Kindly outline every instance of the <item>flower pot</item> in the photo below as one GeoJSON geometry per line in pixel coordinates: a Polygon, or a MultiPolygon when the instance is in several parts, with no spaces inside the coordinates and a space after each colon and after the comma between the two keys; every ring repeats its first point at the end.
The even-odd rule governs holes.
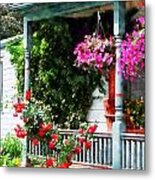
{"type": "Polygon", "coordinates": [[[112,125],[115,119],[115,67],[113,67],[109,70],[108,77],[108,91],[107,98],[104,98],[104,102],[103,102],[105,113],[107,127],[107,131],[111,131],[112,129],[112,125]]]}

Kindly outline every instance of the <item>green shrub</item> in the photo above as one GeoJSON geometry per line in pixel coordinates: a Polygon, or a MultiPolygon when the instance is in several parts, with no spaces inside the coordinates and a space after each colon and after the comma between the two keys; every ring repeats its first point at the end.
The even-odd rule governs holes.
{"type": "Polygon", "coordinates": [[[0,161],[0,166],[6,166],[10,167],[19,166],[21,162],[23,146],[20,140],[12,135],[8,134],[5,139],[1,142],[0,161]]]}

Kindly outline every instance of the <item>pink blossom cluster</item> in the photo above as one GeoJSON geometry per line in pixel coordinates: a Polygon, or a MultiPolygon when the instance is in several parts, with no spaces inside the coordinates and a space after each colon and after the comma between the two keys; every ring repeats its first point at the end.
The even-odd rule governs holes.
{"type": "MultiPolygon", "coordinates": [[[[141,72],[143,72],[145,65],[144,58],[145,60],[145,20],[143,16],[141,16],[135,20],[135,24],[131,33],[126,33],[121,45],[121,58],[119,59],[120,67],[120,72],[122,72],[124,78],[133,81],[135,77],[140,76],[141,76],[141,72]]],[[[74,55],[76,55],[76,65],[77,67],[81,67],[85,69],[87,69],[91,67],[95,68],[101,72],[103,73],[107,67],[109,67],[113,64],[115,63],[115,44],[114,39],[111,35],[110,38],[101,38],[101,37],[94,34],[92,36],[90,35],[86,35],[83,42],[80,42],[76,47],[74,51],[74,55]]]]}
{"type": "Polygon", "coordinates": [[[140,18],[136,19],[136,23],[135,27],[131,33],[132,34],[126,34],[125,38],[122,42],[122,47],[121,45],[122,51],[122,55],[120,59],[120,70],[123,74],[123,77],[126,79],[130,79],[128,80],[133,81],[135,77],[136,77],[140,76],[142,71],[144,70],[145,64],[144,60],[145,56],[145,37],[144,26],[145,20],[144,22],[144,17],[138,17],[140,18]]]}
{"type": "Polygon", "coordinates": [[[113,63],[114,59],[114,52],[113,54],[114,48],[114,41],[112,37],[112,35],[109,39],[105,38],[101,38],[101,37],[94,34],[92,36],[90,35],[86,35],[83,42],[78,43],[74,51],[74,55],[76,55],[76,66],[85,68],[86,69],[90,67],[93,67],[99,70],[103,69],[108,66],[109,66],[113,63]]]}

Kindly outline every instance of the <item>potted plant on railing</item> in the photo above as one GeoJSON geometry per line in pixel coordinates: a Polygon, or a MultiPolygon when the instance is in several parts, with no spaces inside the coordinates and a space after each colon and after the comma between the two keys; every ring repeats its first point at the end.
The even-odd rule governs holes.
{"type": "Polygon", "coordinates": [[[124,110],[126,126],[126,130],[127,132],[140,133],[144,133],[145,121],[145,106],[143,98],[139,99],[127,100],[124,101],[124,110]]]}

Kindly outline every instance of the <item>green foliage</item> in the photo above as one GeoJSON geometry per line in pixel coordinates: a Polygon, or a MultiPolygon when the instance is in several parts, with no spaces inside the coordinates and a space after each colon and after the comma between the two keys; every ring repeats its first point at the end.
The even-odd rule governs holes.
{"type": "MultiPolygon", "coordinates": [[[[89,70],[89,72],[79,69],[74,66],[74,62],[73,51],[76,39],[76,35],[70,32],[69,24],[63,20],[59,20],[55,21],[54,20],[46,22],[46,21],[36,24],[35,28],[37,29],[33,35],[33,45],[31,63],[31,87],[33,96],[35,100],[43,103],[48,109],[48,118],[52,120],[62,128],[78,128],[80,123],[81,122],[86,121],[86,116],[89,108],[92,102],[92,93],[96,87],[100,84],[101,78],[99,74],[93,70],[89,70]]],[[[17,76],[19,81],[18,85],[18,89],[20,93],[23,91],[23,68],[24,65],[22,43],[21,41],[16,44],[11,43],[8,48],[12,55],[11,61],[15,65],[17,72],[17,76]]]]}
{"type": "Polygon", "coordinates": [[[17,86],[18,92],[20,96],[23,94],[24,82],[24,52],[23,41],[21,40],[17,40],[19,41],[14,41],[10,42],[7,46],[7,48],[11,55],[11,63],[15,66],[16,72],[17,82],[17,86]]]}
{"type": "Polygon", "coordinates": [[[124,105],[124,112],[129,118],[129,119],[131,122],[135,127],[136,128],[145,127],[145,104],[143,99],[132,99],[134,100],[128,99],[130,100],[125,100],[124,105]]]}
{"type": "Polygon", "coordinates": [[[10,10],[8,4],[4,4],[0,3],[0,40],[5,39],[9,37],[15,36],[16,35],[22,32],[22,19],[20,15],[20,14],[10,10]]]}
{"type": "Polygon", "coordinates": [[[17,138],[9,134],[8,134],[5,139],[1,142],[0,161],[0,166],[6,166],[10,167],[19,166],[21,162],[22,153],[23,147],[21,141],[17,138]]]}

